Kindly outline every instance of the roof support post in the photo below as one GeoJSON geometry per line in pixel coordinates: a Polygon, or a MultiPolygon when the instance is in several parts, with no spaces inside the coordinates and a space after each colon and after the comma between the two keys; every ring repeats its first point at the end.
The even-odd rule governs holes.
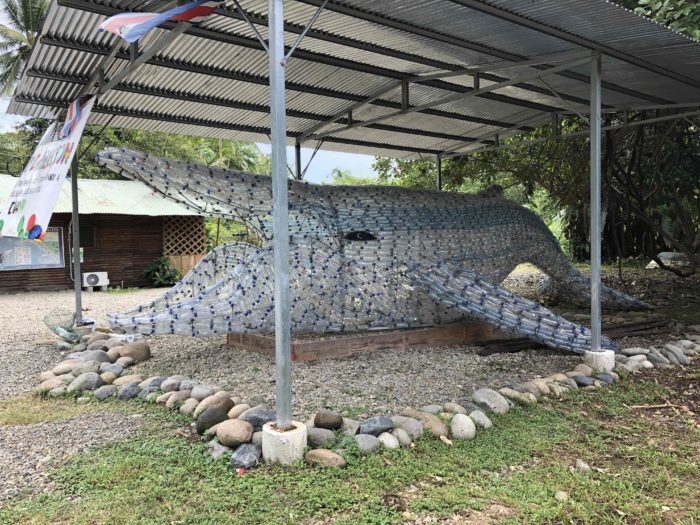
{"type": "Polygon", "coordinates": [[[273,224],[274,269],[275,276],[274,291],[275,318],[276,394],[277,426],[281,431],[292,428],[291,415],[291,338],[289,272],[288,185],[286,151],[285,78],[284,60],[284,23],[283,0],[269,0],[269,66],[272,163],[273,224]]]}
{"type": "Polygon", "coordinates": [[[81,271],[80,248],[78,186],[78,152],[76,151],[70,167],[71,186],[72,196],[72,217],[71,222],[72,244],[73,273],[75,300],[75,313],[76,317],[75,321],[78,325],[82,323],[82,286],[81,271]]]}
{"type": "Polygon", "coordinates": [[[601,56],[599,51],[593,51],[591,61],[590,90],[590,216],[591,294],[591,351],[601,351],[601,300],[600,296],[601,276],[601,78],[601,56]]]}
{"type": "Polygon", "coordinates": [[[439,154],[436,157],[436,163],[437,183],[437,187],[438,191],[442,191],[442,156],[443,155],[439,154]]]}
{"type": "Polygon", "coordinates": [[[302,180],[303,174],[301,163],[301,142],[297,140],[295,143],[295,180],[302,180]]]}

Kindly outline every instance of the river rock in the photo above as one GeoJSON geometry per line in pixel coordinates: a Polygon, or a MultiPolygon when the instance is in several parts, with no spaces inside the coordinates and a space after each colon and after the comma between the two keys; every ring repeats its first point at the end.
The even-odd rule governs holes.
{"type": "Polygon", "coordinates": [[[370,434],[375,436],[393,429],[393,424],[390,418],[385,416],[375,416],[365,420],[360,424],[359,433],[362,434],[370,434]]]}
{"type": "Polygon", "coordinates": [[[333,430],[339,430],[343,425],[343,417],[339,414],[333,411],[326,409],[321,409],[316,414],[314,418],[314,426],[318,428],[333,430]]]}
{"type": "Polygon", "coordinates": [[[253,429],[249,422],[234,419],[230,419],[224,421],[217,425],[216,436],[221,444],[228,447],[234,448],[244,443],[248,443],[252,439],[253,429]]]}
{"type": "Polygon", "coordinates": [[[118,345],[117,347],[111,348],[106,351],[106,352],[112,363],[116,362],[120,357],[119,352],[120,347],[118,345]]]}
{"type": "Polygon", "coordinates": [[[88,361],[84,361],[75,365],[70,373],[71,373],[77,377],[79,375],[83,373],[92,372],[98,372],[100,366],[100,362],[90,360],[88,361]]]}
{"type": "Polygon", "coordinates": [[[257,446],[262,447],[262,442],[263,434],[262,430],[257,432],[253,432],[251,440],[251,444],[252,443],[257,446]]]}
{"type": "Polygon", "coordinates": [[[276,420],[276,412],[266,406],[261,404],[246,411],[237,418],[249,422],[253,427],[254,431],[260,431],[265,423],[276,420]]]}
{"type": "Polygon", "coordinates": [[[166,378],[162,376],[152,376],[139,383],[139,386],[142,390],[147,388],[152,387],[160,389],[160,386],[166,378]]]}
{"type": "Polygon", "coordinates": [[[576,375],[571,378],[576,382],[576,383],[579,388],[582,388],[587,386],[591,386],[594,384],[594,380],[590,377],[589,377],[582,375],[576,375]]]}
{"type": "Polygon", "coordinates": [[[574,372],[578,372],[579,374],[587,376],[591,376],[593,373],[593,369],[589,366],[585,364],[581,363],[581,364],[576,365],[573,370],[574,372]]]}
{"type": "Polygon", "coordinates": [[[114,386],[122,386],[131,383],[136,383],[137,385],[145,379],[140,375],[133,374],[131,375],[122,376],[113,381],[114,386]]]}
{"type": "Polygon", "coordinates": [[[401,445],[398,439],[389,432],[382,432],[378,437],[379,440],[384,448],[391,449],[398,449],[401,445]]]}
{"type": "Polygon", "coordinates": [[[177,409],[190,397],[191,391],[178,391],[172,393],[169,397],[166,402],[166,408],[173,409],[177,409]]]}
{"type": "MultiPolygon", "coordinates": [[[[195,380],[189,379],[185,378],[187,379],[184,379],[180,382],[179,389],[184,390],[193,390],[199,383],[195,380]]],[[[209,395],[213,395],[214,391],[209,395]]]]}
{"type": "Polygon", "coordinates": [[[258,463],[262,454],[262,448],[252,444],[247,443],[241,445],[233,451],[230,462],[233,468],[243,468],[250,469],[255,467],[258,463]]]}
{"type": "MultiPolygon", "coordinates": [[[[446,424],[438,417],[436,415],[407,408],[402,411],[400,415],[416,419],[420,421],[425,429],[433,436],[439,438],[443,436],[447,437],[449,432],[446,424]]],[[[402,426],[404,429],[408,431],[409,430],[402,426]]]]}
{"type": "Polygon", "coordinates": [[[209,428],[224,421],[228,420],[227,412],[231,409],[224,403],[216,403],[218,404],[213,404],[201,413],[196,421],[196,430],[201,436],[209,428]]]}
{"type": "Polygon", "coordinates": [[[343,457],[333,451],[325,449],[314,449],[307,452],[305,459],[307,463],[313,466],[317,466],[331,468],[344,468],[347,464],[343,457]]]}
{"type": "Polygon", "coordinates": [[[401,446],[406,447],[410,446],[412,441],[408,433],[404,429],[400,428],[394,428],[391,433],[399,442],[401,446]]]}
{"type": "Polygon", "coordinates": [[[315,447],[320,447],[334,440],[336,436],[334,431],[328,429],[312,427],[307,429],[309,445],[315,447]]]}
{"type": "Polygon", "coordinates": [[[57,376],[51,371],[43,371],[39,376],[40,383],[51,379],[55,379],[57,376]]]}
{"type": "Polygon", "coordinates": [[[139,387],[137,382],[122,385],[117,394],[117,399],[124,401],[130,400],[135,398],[139,394],[141,389],[139,387]]]}
{"type": "Polygon", "coordinates": [[[217,394],[215,394],[203,400],[199,404],[195,410],[193,414],[193,418],[197,419],[202,412],[214,404],[222,403],[230,403],[229,411],[233,406],[233,401],[217,394]],[[223,399],[228,399],[228,402],[221,400],[223,399]]]}
{"type": "Polygon", "coordinates": [[[381,446],[381,443],[378,438],[372,435],[368,434],[356,434],[354,438],[359,450],[361,455],[365,455],[372,454],[378,451],[381,446]]]}
{"type": "Polygon", "coordinates": [[[213,440],[208,443],[207,447],[207,451],[210,456],[216,461],[217,461],[226,453],[231,451],[231,449],[219,443],[215,440],[213,440]]]}
{"type": "Polygon", "coordinates": [[[71,382],[67,389],[67,392],[72,392],[88,390],[93,391],[103,385],[103,382],[99,375],[95,372],[88,372],[79,375],[71,382]]]}
{"type": "Polygon", "coordinates": [[[160,389],[156,386],[149,386],[145,388],[141,388],[141,390],[138,395],[139,398],[144,399],[148,398],[148,396],[152,394],[156,394],[156,398],[161,392],[160,389]]]}
{"type": "Polygon", "coordinates": [[[135,362],[133,358],[126,356],[122,356],[124,357],[120,357],[114,362],[124,367],[125,368],[131,367],[135,362]]]}
{"type": "Polygon", "coordinates": [[[342,417],[343,421],[341,427],[341,432],[345,435],[349,436],[353,436],[357,434],[359,430],[360,425],[360,421],[354,419],[342,417]]]}
{"type": "Polygon", "coordinates": [[[118,377],[113,373],[111,372],[105,372],[100,374],[100,376],[105,384],[111,385],[118,377]]]}
{"type": "Polygon", "coordinates": [[[90,402],[91,398],[86,396],[84,396],[76,399],[76,403],[80,405],[87,404],[90,402]]]}
{"type": "Polygon", "coordinates": [[[423,433],[423,425],[421,421],[412,417],[400,416],[392,416],[391,419],[395,429],[399,428],[405,431],[409,436],[413,440],[419,439],[423,433]]]}
{"type": "Polygon", "coordinates": [[[620,350],[621,354],[627,356],[644,355],[648,355],[650,352],[650,350],[645,348],[638,347],[634,347],[632,348],[625,348],[620,350]]]}
{"type": "Polygon", "coordinates": [[[105,351],[101,350],[92,350],[89,349],[81,355],[81,360],[86,361],[95,361],[99,363],[111,363],[111,360],[105,351]]]}
{"type": "Polygon", "coordinates": [[[52,398],[62,397],[66,392],[67,387],[64,385],[57,387],[50,390],[47,395],[52,398]]]}
{"type": "Polygon", "coordinates": [[[191,415],[194,411],[199,403],[196,399],[188,398],[179,409],[179,412],[184,415],[191,415]]]}
{"type": "Polygon", "coordinates": [[[467,412],[465,408],[461,405],[457,403],[453,402],[448,402],[443,405],[443,409],[447,412],[455,414],[466,414],[467,412]]]}
{"type": "Polygon", "coordinates": [[[213,388],[207,385],[196,385],[191,391],[191,397],[199,401],[202,401],[215,393],[213,388]]]}
{"type": "Polygon", "coordinates": [[[85,338],[85,341],[82,341],[83,337],[81,337],[81,341],[86,343],[88,346],[96,342],[109,339],[111,337],[107,334],[101,333],[92,333],[85,338]]]}
{"type": "Polygon", "coordinates": [[[115,363],[101,363],[98,372],[101,374],[106,372],[110,372],[114,374],[117,378],[122,374],[124,369],[122,366],[115,363]]]}
{"type": "Polygon", "coordinates": [[[136,363],[148,360],[151,356],[150,347],[144,340],[138,340],[116,348],[119,348],[119,355],[122,357],[131,357],[136,363]]]}
{"type": "Polygon", "coordinates": [[[493,413],[498,414],[504,414],[508,412],[510,406],[507,400],[500,394],[494,390],[489,388],[480,388],[473,393],[472,400],[481,407],[487,409],[493,413]]]}
{"type": "Polygon", "coordinates": [[[595,375],[595,379],[602,381],[607,384],[613,384],[614,382],[614,378],[611,374],[606,372],[602,372],[595,375]]]}
{"type": "Polygon", "coordinates": [[[469,413],[469,416],[476,425],[484,429],[489,429],[493,427],[493,425],[491,421],[485,413],[479,410],[476,410],[469,413]]]}
{"type": "Polygon", "coordinates": [[[235,419],[239,417],[243,413],[251,408],[248,404],[242,404],[242,403],[233,406],[228,413],[228,417],[231,419],[235,419]]]}
{"type": "Polygon", "coordinates": [[[161,389],[165,392],[178,391],[181,381],[178,377],[170,377],[164,380],[161,384],[161,389]]]}
{"type": "Polygon", "coordinates": [[[61,362],[54,367],[51,371],[55,376],[71,373],[75,367],[77,365],[81,363],[81,361],[77,359],[66,360],[61,362]]]}
{"type": "Polygon", "coordinates": [[[43,393],[45,393],[57,388],[65,386],[64,382],[58,377],[44,381],[38,386],[37,391],[43,393]]]}
{"type": "Polygon", "coordinates": [[[664,349],[673,354],[680,365],[689,365],[691,362],[689,358],[684,354],[683,350],[675,345],[671,344],[665,344],[664,349]]]}
{"type": "MultiPolygon", "coordinates": [[[[537,400],[536,396],[529,392],[519,392],[507,387],[505,388],[501,388],[498,392],[506,398],[519,404],[528,406],[537,404],[537,400]]],[[[558,386],[554,384],[550,386],[550,391],[557,397],[562,394],[558,386]]]]}
{"type": "Polygon", "coordinates": [[[450,423],[451,435],[453,439],[464,440],[472,440],[476,435],[476,427],[472,419],[468,416],[464,414],[455,414],[450,423]]]}
{"type": "Polygon", "coordinates": [[[166,393],[159,395],[156,399],[156,404],[166,404],[168,399],[174,393],[172,392],[166,392],[166,393]]]}

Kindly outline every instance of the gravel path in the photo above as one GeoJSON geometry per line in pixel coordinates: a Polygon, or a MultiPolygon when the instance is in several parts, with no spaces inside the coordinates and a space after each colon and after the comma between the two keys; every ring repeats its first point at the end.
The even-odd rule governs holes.
{"type": "MultiPolygon", "coordinates": [[[[1,305],[0,312],[0,399],[8,398],[34,387],[39,374],[59,361],[62,357],[53,347],[56,338],[44,324],[43,319],[46,315],[58,308],[70,311],[74,310],[74,297],[72,291],[60,291],[58,292],[37,292],[0,296],[1,305]]],[[[106,313],[126,309],[151,300],[163,290],[144,289],[131,291],[124,293],[83,293],[83,307],[88,309],[85,314],[104,323],[106,313]]]]}
{"type": "Polygon", "coordinates": [[[93,446],[105,444],[126,438],[141,426],[141,415],[127,416],[104,412],[95,412],[71,418],[23,426],[0,426],[0,483],[0,509],[5,501],[21,493],[30,494],[37,494],[48,491],[53,487],[49,477],[50,467],[73,454],[84,451],[93,446]]]}

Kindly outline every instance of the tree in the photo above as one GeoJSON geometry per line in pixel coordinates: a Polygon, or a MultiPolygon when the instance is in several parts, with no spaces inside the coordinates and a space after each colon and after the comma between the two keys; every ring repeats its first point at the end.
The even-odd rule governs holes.
{"type": "Polygon", "coordinates": [[[619,0],[620,4],[630,9],[641,15],[666,25],[678,32],[686,35],[696,40],[700,40],[700,4],[695,0],[619,0]]]}
{"type": "Polygon", "coordinates": [[[338,168],[334,168],[331,173],[332,180],[331,184],[336,185],[359,186],[374,185],[378,184],[378,180],[368,177],[361,177],[353,175],[350,170],[342,170],[338,168]]]}
{"type": "Polygon", "coordinates": [[[10,21],[9,25],[0,24],[0,66],[0,93],[4,95],[11,94],[35,43],[39,30],[49,7],[49,0],[2,0],[2,11],[10,21]]]}

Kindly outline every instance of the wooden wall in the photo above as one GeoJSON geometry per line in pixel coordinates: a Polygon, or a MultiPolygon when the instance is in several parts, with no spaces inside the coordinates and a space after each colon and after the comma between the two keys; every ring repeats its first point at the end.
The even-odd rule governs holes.
{"type": "MultiPolygon", "coordinates": [[[[125,287],[136,286],[146,286],[150,284],[144,279],[143,272],[145,266],[161,256],[163,247],[162,228],[163,217],[112,215],[80,215],[80,226],[93,225],[95,233],[95,247],[84,248],[84,259],[81,272],[107,271],[111,283],[110,286],[120,286],[123,281],[125,287]]],[[[8,271],[0,271],[0,292],[16,292],[30,290],[72,289],[73,283],[70,277],[70,261],[69,232],[70,214],[54,214],[49,226],[62,227],[63,233],[65,268],[43,269],[8,271]]]]}

